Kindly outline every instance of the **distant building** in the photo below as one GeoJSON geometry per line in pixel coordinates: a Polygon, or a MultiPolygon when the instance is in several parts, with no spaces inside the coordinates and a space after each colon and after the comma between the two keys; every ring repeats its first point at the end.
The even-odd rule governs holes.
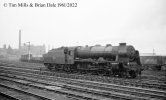
{"type": "Polygon", "coordinates": [[[6,57],[7,55],[7,50],[2,48],[0,48],[0,57],[6,57]]]}
{"type": "Polygon", "coordinates": [[[140,56],[156,56],[156,53],[140,53],[140,56]]]}
{"type": "Polygon", "coordinates": [[[4,44],[3,47],[3,49],[7,49],[6,44],[4,44]]]}
{"type": "Polygon", "coordinates": [[[30,54],[38,56],[38,55],[42,55],[47,52],[46,51],[45,45],[37,45],[39,46],[30,45],[30,48],[29,45],[24,45],[22,46],[21,47],[21,55],[24,55],[29,53],[29,49],[30,50],[30,54]]]}

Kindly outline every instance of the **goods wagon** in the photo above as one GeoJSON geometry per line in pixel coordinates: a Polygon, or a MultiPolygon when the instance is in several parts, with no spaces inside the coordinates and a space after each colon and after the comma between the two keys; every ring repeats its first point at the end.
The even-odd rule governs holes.
{"type": "Polygon", "coordinates": [[[145,69],[151,69],[156,70],[160,70],[162,66],[166,66],[166,56],[142,56],[141,55],[140,60],[145,69]]]}
{"type": "Polygon", "coordinates": [[[28,54],[24,54],[26,55],[21,55],[20,60],[20,61],[27,62],[40,63],[44,62],[43,61],[43,57],[40,55],[35,55],[29,54],[31,55],[28,54]]]}

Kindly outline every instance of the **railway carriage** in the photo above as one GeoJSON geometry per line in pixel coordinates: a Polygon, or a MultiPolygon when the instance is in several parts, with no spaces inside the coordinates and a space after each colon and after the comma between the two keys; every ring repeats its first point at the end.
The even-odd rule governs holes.
{"type": "Polygon", "coordinates": [[[50,50],[48,53],[43,55],[44,61],[44,65],[50,70],[63,70],[69,72],[77,71],[86,72],[90,72],[98,74],[113,75],[129,77],[135,78],[136,76],[140,74],[141,70],[141,65],[138,51],[134,49],[134,47],[130,45],[126,45],[126,43],[120,43],[120,45],[118,46],[107,45],[105,46],[95,45],[97,46],[89,46],[81,47],[83,46],[71,47],[63,47],[55,49],[50,50]]]}

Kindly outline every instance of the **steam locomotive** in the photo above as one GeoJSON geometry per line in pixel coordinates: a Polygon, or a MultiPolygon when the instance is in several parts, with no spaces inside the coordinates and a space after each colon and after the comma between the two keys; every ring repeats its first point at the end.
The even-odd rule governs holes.
{"type": "Polygon", "coordinates": [[[44,63],[45,66],[50,70],[63,70],[67,72],[79,71],[80,72],[90,72],[98,74],[111,75],[122,77],[130,77],[134,78],[141,74],[141,64],[140,60],[139,51],[135,50],[135,48],[131,45],[126,45],[126,43],[120,43],[119,46],[113,46],[110,44],[109,44],[105,46],[96,45],[94,46],[89,46],[81,47],[83,46],[69,47],[62,47],[50,50],[49,52],[43,55],[44,63]]]}

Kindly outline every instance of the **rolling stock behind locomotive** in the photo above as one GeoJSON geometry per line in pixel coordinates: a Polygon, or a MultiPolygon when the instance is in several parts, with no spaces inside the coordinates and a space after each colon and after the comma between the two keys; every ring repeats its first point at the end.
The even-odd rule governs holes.
{"type": "Polygon", "coordinates": [[[155,70],[165,70],[161,68],[166,68],[166,56],[155,55],[151,55],[149,56],[140,56],[140,59],[141,63],[144,68],[144,69],[148,70],[146,69],[155,70]]]}
{"type": "Polygon", "coordinates": [[[104,74],[111,75],[111,74],[120,76],[131,77],[135,78],[141,71],[141,65],[138,51],[134,49],[134,47],[130,45],[126,45],[126,43],[120,43],[120,45],[118,46],[106,45],[108,46],[98,46],[100,45],[92,46],[87,46],[83,47],[79,46],[75,47],[63,47],[55,49],[50,50],[48,53],[43,55],[44,60],[44,64],[48,69],[53,70],[63,70],[72,72],[73,71],[80,71],[87,72],[100,73],[104,74]]]}
{"type": "Polygon", "coordinates": [[[30,54],[31,55],[27,54],[23,54],[25,55],[21,55],[20,60],[20,61],[25,62],[39,63],[43,63],[43,58],[44,57],[40,56],[35,55],[37,56],[30,54]]]}

